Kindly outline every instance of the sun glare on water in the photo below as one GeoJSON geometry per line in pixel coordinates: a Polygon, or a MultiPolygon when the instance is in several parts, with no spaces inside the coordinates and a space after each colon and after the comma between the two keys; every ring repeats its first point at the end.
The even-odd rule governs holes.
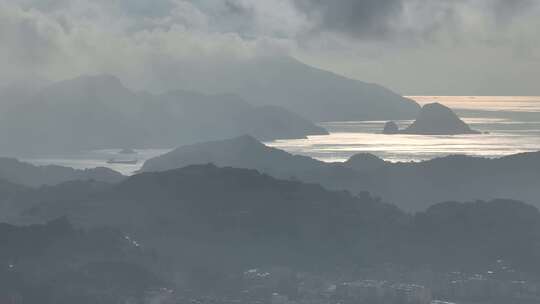
{"type": "MultiPolygon", "coordinates": [[[[486,133],[475,135],[436,136],[412,135],[385,135],[381,134],[385,121],[365,121],[331,122],[321,123],[331,134],[320,136],[311,136],[306,139],[278,140],[266,143],[270,146],[285,150],[292,153],[310,156],[323,161],[343,161],[357,153],[371,153],[390,161],[416,161],[454,154],[462,154],[485,157],[498,157],[515,153],[536,151],[540,150],[540,97],[536,96],[407,96],[416,101],[421,105],[433,102],[439,102],[451,108],[466,122],[473,128],[486,133]]],[[[409,125],[413,121],[395,121],[402,127],[409,125]]]]}

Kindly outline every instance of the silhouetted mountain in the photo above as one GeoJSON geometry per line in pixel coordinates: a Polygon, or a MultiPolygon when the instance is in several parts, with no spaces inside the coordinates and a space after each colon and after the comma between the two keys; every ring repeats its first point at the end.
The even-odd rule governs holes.
{"type": "Polygon", "coordinates": [[[32,215],[33,211],[33,207],[39,204],[60,203],[68,203],[72,201],[77,201],[83,198],[89,198],[94,196],[111,188],[114,184],[105,183],[92,180],[74,180],[51,186],[44,186],[37,188],[26,188],[16,185],[11,185],[11,191],[10,195],[4,195],[3,191],[0,197],[0,221],[21,224],[26,224],[27,222],[21,219],[20,214],[32,215]]]}
{"type": "Polygon", "coordinates": [[[11,158],[0,158],[0,178],[9,181],[13,183],[32,187],[36,187],[44,185],[53,185],[74,180],[93,180],[110,183],[121,181],[124,177],[122,174],[110,169],[102,167],[91,169],[85,169],[79,170],[68,167],[56,166],[57,165],[37,166],[11,158]]]}
{"type": "Polygon", "coordinates": [[[236,136],[243,134],[249,134],[261,140],[270,140],[278,138],[303,138],[309,135],[328,134],[323,128],[319,127],[299,116],[280,107],[272,106],[253,106],[236,96],[228,94],[224,95],[207,95],[183,91],[174,91],[154,97],[154,103],[147,103],[144,108],[142,116],[138,123],[142,125],[146,132],[141,140],[146,146],[159,145],[159,141],[167,142],[169,147],[177,142],[192,143],[208,140],[214,140],[236,136]]]}
{"type": "Polygon", "coordinates": [[[0,138],[3,152],[16,153],[62,152],[104,148],[133,147],[170,147],[202,140],[209,140],[230,137],[248,133],[262,140],[282,138],[302,138],[308,135],[326,134],[326,131],[303,118],[282,108],[274,106],[254,106],[233,95],[207,95],[179,91],[160,95],[154,95],[146,93],[136,93],[123,86],[118,78],[107,75],[84,76],[51,84],[25,97],[23,101],[17,102],[17,107],[3,107],[0,123],[0,138]]]}
{"type": "Polygon", "coordinates": [[[217,167],[212,165],[197,165],[169,171],[138,174],[103,192],[70,201],[39,204],[33,210],[32,217],[45,218],[67,215],[79,225],[89,227],[106,225],[121,229],[148,247],[155,247],[158,253],[175,260],[180,268],[190,265],[212,265],[221,269],[241,269],[250,265],[285,265],[315,269],[322,262],[327,265],[371,266],[387,262],[404,265],[429,265],[442,269],[481,268],[501,258],[522,270],[539,273],[539,251],[534,249],[540,242],[540,214],[536,208],[515,201],[499,200],[488,202],[438,204],[414,216],[408,215],[393,206],[382,203],[364,193],[356,197],[342,191],[329,191],[317,185],[276,179],[253,170],[217,167]]]}
{"type": "Polygon", "coordinates": [[[353,179],[358,173],[340,163],[330,164],[307,157],[291,154],[282,150],[266,146],[251,136],[246,135],[226,140],[216,141],[183,146],[163,155],[147,160],[141,168],[141,172],[163,171],[180,168],[190,165],[211,163],[220,166],[225,166],[254,169],[277,178],[297,180],[318,183],[330,188],[343,189],[342,185],[353,179]]]}
{"type": "Polygon", "coordinates": [[[300,171],[317,169],[320,166],[326,166],[326,164],[308,157],[293,155],[284,151],[266,146],[253,137],[248,135],[244,135],[230,139],[195,144],[180,147],[170,152],[154,158],[147,160],[140,171],[162,171],[184,167],[189,165],[213,163],[219,166],[227,166],[239,168],[248,168],[257,169],[266,173],[272,173],[284,177],[288,177],[286,171],[293,173],[300,171]]]}
{"type": "Polygon", "coordinates": [[[0,240],[2,247],[0,254],[0,299],[9,303],[49,304],[66,303],[119,303],[131,300],[142,300],[145,292],[165,286],[162,280],[143,267],[147,260],[141,250],[137,248],[116,231],[108,229],[95,230],[86,232],[74,229],[64,217],[42,225],[21,226],[21,227],[4,224],[0,224],[0,240]]]}
{"type": "Polygon", "coordinates": [[[409,126],[403,130],[399,130],[394,122],[387,122],[383,131],[384,134],[395,134],[399,133],[404,134],[435,135],[447,135],[470,134],[479,134],[480,132],[472,129],[464,122],[449,108],[439,103],[432,103],[424,105],[417,119],[409,126]]]}
{"type": "Polygon", "coordinates": [[[461,271],[469,271],[487,266],[495,261],[508,259],[518,269],[529,269],[534,272],[540,271],[540,264],[538,260],[540,240],[540,212],[534,207],[520,202],[508,200],[494,200],[489,202],[481,201],[465,203],[450,202],[438,204],[430,207],[424,212],[416,214],[414,218],[411,241],[412,245],[416,247],[417,259],[423,263],[436,265],[442,262],[459,267],[461,271]]]}
{"type": "MultiPolygon", "coordinates": [[[[264,263],[274,263],[280,260],[291,262],[303,260],[298,257],[309,253],[310,259],[331,258],[334,262],[337,255],[350,260],[352,252],[343,252],[355,238],[364,237],[369,242],[375,241],[375,235],[386,234],[385,222],[404,217],[403,213],[393,206],[382,204],[367,196],[356,198],[344,192],[331,192],[317,185],[276,179],[253,170],[229,168],[219,168],[212,165],[198,165],[170,171],[135,175],[106,191],[76,200],[37,203],[26,215],[35,218],[54,218],[60,215],[66,215],[80,225],[87,227],[114,226],[138,238],[148,246],[158,247],[162,254],[202,262],[211,262],[217,249],[231,264],[264,263]],[[253,253],[247,256],[243,253],[247,250],[253,253]],[[211,242],[213,249],[205,249],[211,242]],[[382,217],[387,220],[379,222],[382,217]]],[[[376,257],[376,252],[366,248],[363,254],[376,257]]]]}
{"type": "Polygon", "coordinates": [[[325,163],[306,157],[293,155],[277,149],[267,147],[252,138],[243,137],[234,139],[179,148],[167,154],[147,161],[143,167],[142,171],[157,171],[178,168],[192,164],[214,163],[221,166],[230,166],[256,169],[275,177],[288,179],[293,178],[308,182],[315,182],[332,189],[345,189],[355,193],[367,191],[408,211],[423,210],[435,202],[452,200],[463,201],[481,199],[512,198],[540,206],[538,199],[540,195],[540,153],[527,153],[509,156],[497,159],[491,159],[463,156],[449,156],[421,162],[401,163],[385,162],[373,156],[363,154],[353,157],[345,163],[325,163]]]}
{"type": "MultiPolygon", "coordinates": [[[[178,82],[180,86],[185,85],[189,89],[193,89],[203,92],[232,92],[241,96],[254,104],[283,106],[314,121],[378,120],[391,119],[412,119],[418,114],[419,106],[413,101],[403,97],[381,86],[347,78],[327,71],[312,67],[290,57],[264,57],[246,61],[237,61],[233,66],[229,66],[216,76],[218,81],[213,79],[209,80],[207,75],[201,75],[197,82],[178,82]]],[[[190,79],[192,74],[185,77],[190,79]]]]}

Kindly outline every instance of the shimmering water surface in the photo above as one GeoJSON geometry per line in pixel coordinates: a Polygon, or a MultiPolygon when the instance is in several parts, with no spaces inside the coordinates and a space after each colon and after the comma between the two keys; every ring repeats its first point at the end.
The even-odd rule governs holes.
{"type": "MultiPolygon", "coordinates": [[[[410,96],[421,104],[436,101],[442,103],[454,109],[462,118],[474,128],[490,134],[454,136],[390,135],[380,134],[385,121],[365,121],[329,122],[320,124],[331,133],[324,136],[311,136],[307,139],[289,140],[277,140],[266,144],[292,153],[310,156],[325,161],[342,161],[359,152],[369,152],[390,161],[416,161],[451,154],[464,154],[490,157],[494,157],[521,152],[540,150],[540,97],[432,96],[410,96]]],[[[84,152],[74,155],[60,155],[52,157],[30,158],[22,159],[37,165],[54,164],[82,169],[104,166],[129,175],[139,170],[145,160],[170,151],[162,149],[137,150],[137,155],[121,155],[117,149],[84,152]],[[138,163],[134,165],[126,164],[107,164],[108,159],[127,160],[137,159],[138,163]]],[[[403,127],[411,123],[411,121],[396,121],[403,127]]]]}
{"type": "Polygon", "coordinates": [[[20,160],[29,162],[36,165],[57,165],[71,167],[77,169],[81,169],[101,167],[107,167],[117,171],[125,175],[131,175],[141,168],[145,160],[155,157],[170,151],[166,149],[144,149],[136,150],[135,154],[120,154],[121,149],[105,149],[103,150],[98,150],[83,152],[76,154],[48,156],[38,158],[34,157],[30,158],[23,158],[20,160]],[[137,164],[109,164],[108,161],[113,159],[122,161],[130,161],[137,160],[137,164]]]}
{"type": "MultiPolygon", "coordinates": [[[[403,135],[384,135],[380,133],[383,128],[385,121],[365,121],[329,122],[320,124],[331,133],[323,136],[311,136],[307,139],[289,140],[277,140],[266,144],[292,153],[310,156],[325,161],[342,161],[359,152],[369,152],[390,161],[415,161],[453,154],[463,154],[488,157],[497,157],[514,153],[534,151],[540,150],[540,97],[436,96],[409,96],[421,104],[437,101],[452,108],[473,128],[488,134],[447,136],[403,135]]],[[[413,121],[396,121],[402,128],[413,121]]]]}

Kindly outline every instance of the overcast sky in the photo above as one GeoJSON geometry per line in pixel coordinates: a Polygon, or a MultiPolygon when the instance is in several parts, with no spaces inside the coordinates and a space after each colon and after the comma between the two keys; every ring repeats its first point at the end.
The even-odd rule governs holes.
{"type": "Polygon", "coordinates": [[[540,0],[228,0],[0,0],[0,84],[27,77],[56,80],[87,73],[110,73],[118,76],[129,85],[146,89],[161,90],[159,82],[173,70],[182,71],[189,65],[209,70],[258,56],[289,55],[309,64],[360,80],[382,84],[402,94],[471,95],[540,95],[540,0]]]}

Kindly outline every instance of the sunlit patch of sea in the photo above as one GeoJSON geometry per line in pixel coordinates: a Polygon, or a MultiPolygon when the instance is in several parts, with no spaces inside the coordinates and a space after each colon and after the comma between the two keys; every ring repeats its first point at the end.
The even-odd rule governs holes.
{"type": "MultiPolygon", "coordinates": [[[[373,154],[390,161],[418,161],[453,154],[462,154],[486,157],[498,157],[514,153],[540,151],[540,97],[520,97],[446,96],[440,97],[428,96],[412,97],[421,104],[436,101],[451,107],[473,128],[485,133],[473,135],[437,136],[411,135],[382,135],[381,131],[386,121],[354,121],[321,123],[331,134],[320,136],[310,136],[306,139],[284,140],[277,140],[265,144],[294,153],[308,156],[325,161],[344,161],[354,154],[364,152],[373,154]]],[[[413,121],[396,121],[401,128],[409,125],[413,121]]]]}
{"type": "MultiPolygon", "coordinates": [[[[421,104],[436,101],[451,107],[473,128],[487,133],[476,135],[438,136],[404,135],[386,135],[380,134],[386,121],[360,121],[328,122],[320,124],[331,134],[322,136],[311,136],[306,139],[286,140],[276,140],[265,144],[296,154],[310,156],[323,161],[344,161],[354,154],[362,152],[371,153],[390,161],[418,161],[451,154],[463,154],[487,157],[498,157],[510,154],[540,150],[540,97],[432,96],[416,96],[412,98],[421,104]]],[[[61,165],[79,169],[99,167],[108,167],[129,176],[140,169],[145,160],[166,153],[168,149],[145,149],[137,150],[137,154],[129,155],[119,154],[120,149],[108,149],[83,152],[77,154],[36,157],[22,159],[37,165],[61,165]],[[136,164],[107,163],[111,160],[137,160],[136,164]]],[[[402,128],[413,121],[396,121],[402,128]]]]}
{"type": "Polygon", "coordinates": [[[131,175],[138,171],[146,160],[163,154],[170,151],[170,149],[137,149],[134,154],[124,154],[120,153],[121,149],[103,149],[63,155],[46,156],[40,157],[23,158],[20,160],[29,162],[35,165],[56,165],[70,167],[77,169],[83,169],[101,167],[106,167],[117,171],[125,175],[131,175]],[[134,162],[132,163],[118,163],[123,161],[134,162]],[[117,163],[110,163],[111,160],[117,163]]]}

